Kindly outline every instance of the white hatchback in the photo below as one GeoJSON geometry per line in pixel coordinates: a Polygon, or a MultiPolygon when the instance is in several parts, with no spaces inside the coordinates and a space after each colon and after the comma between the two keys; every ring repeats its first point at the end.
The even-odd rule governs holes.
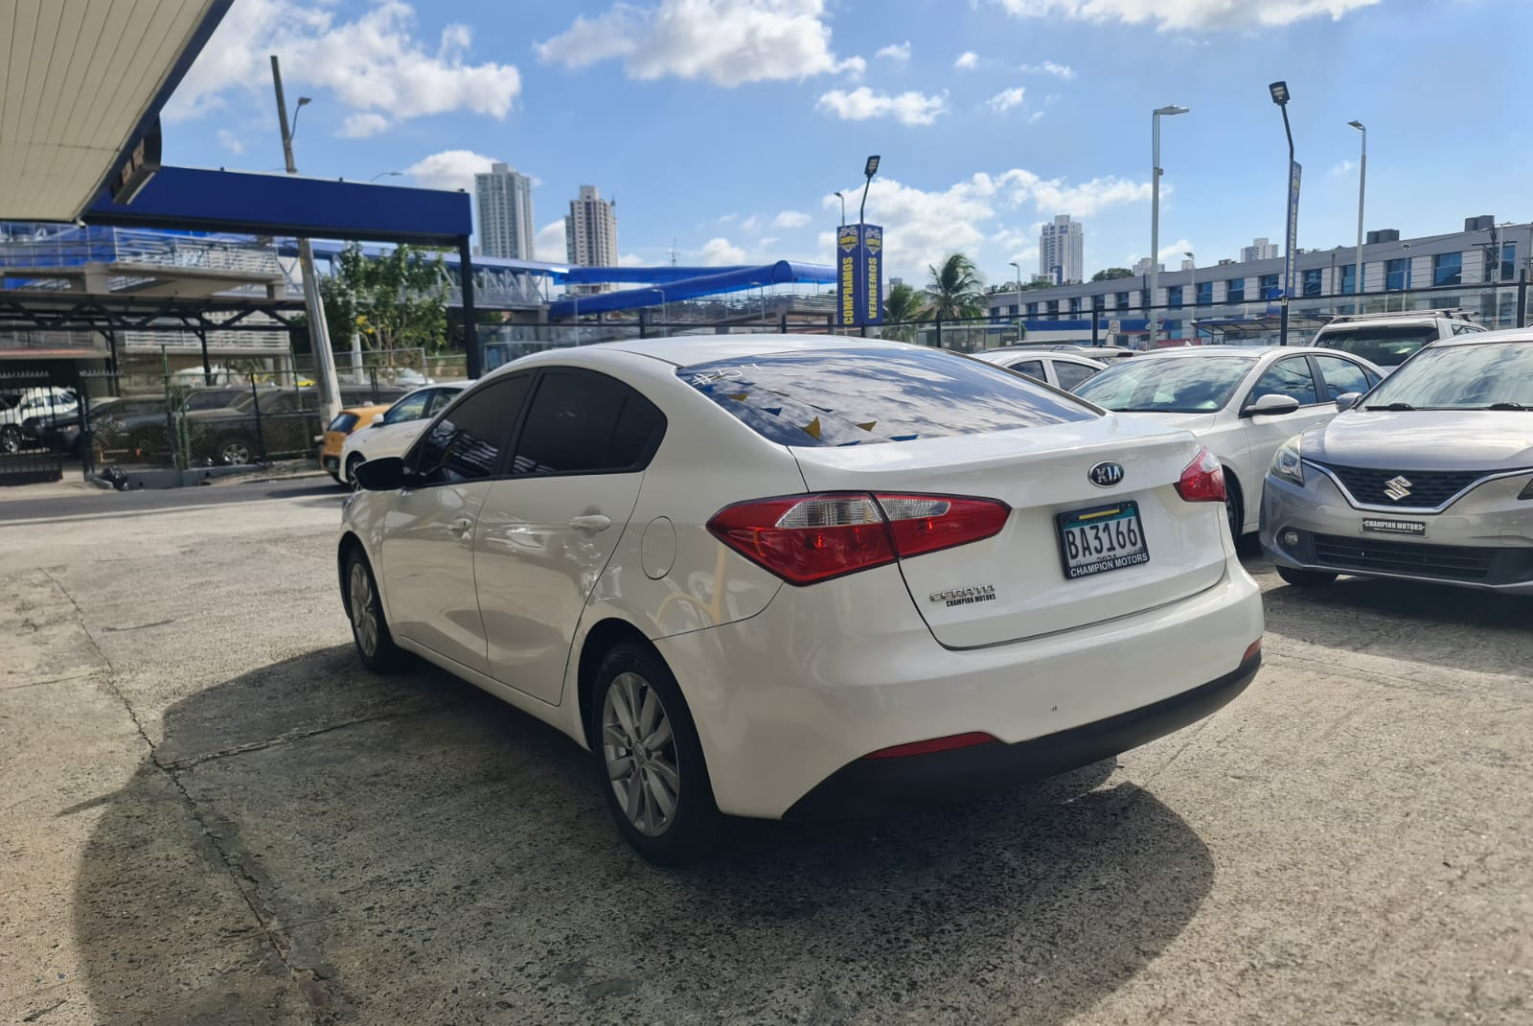
{"type": "Polygon", "coordinates": [[[1381,379],[1381,371],[1366,360],[1333,350],[1302,347],[1197,346],[1156,350],[1116,364],[1073,389],[1077,395],[1128,417],[1188,430],[1218,458],[1224,470],[1230,528],[1236,537],[1258,530],[1262,482],[1280,445],[1296,434],[1327,421],[1340,412],[1335,401],[1345,394],[1366,392],[1381,379]]]}
{"type": "Polygon", "coordinates": [[[645,858],[675,864],[707,851],[721,813],[774,819],[896,812],[1094,763],[1209,715],[1245,688],[1260,664],[1261,600],[1224,527],[1221,468],[1189,434],[1118,417],[974,359],[897,343],[772,335],[614,343],[527,356],[474,385],[437,419],[403,458],[369,459],[345,508],[337,558],[341,591],[363,662],[387,671],[407,649],[561,729],[593,753],[616,824],[645,858]]]}
{"type": "Polygon", "coordinates": [[[353,470],[365,460],[382,456],[398,456],[406,451],[433,417],[440,412],[468,386],[469,382],[445,382],[422,387],[402,397],[384,413],[376,415],[372,424],[351,432],[344,442],[337,471],[338,481],[355,486],[353,470]]]}

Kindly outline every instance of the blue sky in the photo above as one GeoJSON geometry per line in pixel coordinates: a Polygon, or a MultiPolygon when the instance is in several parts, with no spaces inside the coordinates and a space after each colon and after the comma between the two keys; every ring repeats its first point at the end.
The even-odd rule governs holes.
{"type": "Polygon", "coordinates": [[[581,183],[617,199],[623,261],[657,263],[723,263],[787,258],[829,262],[838,189],[859,189],[866,154],[884,158],[868,202],[868,221],[886,225],[890,273],[913,280],[949,250],[969,252],[992,282],[1011,278],[1010,260],[1036,271],[1037,223],[1065,212],[1085,222],[1087,274],[1149,253],[1150,110],[1176,102],[1192,112],[1163,122],[1162,258],[1189,248],[1207,266],[1260,236],[1282,236],[1286,143],[1266,83],[1286,78],[1304,183],[1299,245],[1310,249],[1354,242],[1359,134],[1345,124],[1356,117],[1369,125],[1368,228],[1398,228],[1407,236],[1458,230],[1470,214],[1527,222],[1533,131],[1523,103],[1533,76],[1516,50],[1533,24],[1533,6],[1520,0],[648,0],[595,2],[239,0],[166,111],[167,161],[267,171],[282,164],[266,55],[281,54],[289,97],[313,96],[297,127],[298,164],[305,174],[363,179],[394,170],[425,186],[463,187],[494,158],[532,175],[541,258],[563,260],[562,217],[581,183]]]}

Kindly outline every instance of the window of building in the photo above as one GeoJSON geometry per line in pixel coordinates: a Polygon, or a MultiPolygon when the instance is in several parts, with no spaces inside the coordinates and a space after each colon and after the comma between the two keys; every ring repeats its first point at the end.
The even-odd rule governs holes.
{"type": "Polygon", "coordinates": [[[1302,283],[1302,295],[1306,297],[1319,296],[1323,294],[1323,268],[1307,269],[1303,272],[1302,283]]]}
{"type": "Polygon", "coordinates": [[[1462,278],[1462,253],[1454,252],[1433,255],[1433,286],[1451,286],[1460,285],[1462,278]]]}
{"type": "Polygon", "coordinates": [[[1503,281],[1511,281],[1516,279],[1516,248],[1515,243],[1506,243],[1502,247],[1499,279],[1503,281]]]}
{"type": "Polygon", "coordinates": [[[1227,281],[1227,302],[1234,303],[1245,302],[1245,278],[1238,278],[1227,281]]]}
{"type": "Polygon", "coordinates": [[[1273,273],[1259,276],[1259,285],[1261,298],[1266,299],[1278,298],[1278,291],[1280,287],[1280,274],[1273,273]]]}
{"type": "Polygon", "coordinates": [[[1081,297],[1076,296],[1069,299],[1069,311],[1073,314],[1078,314],[1081,310],[1081,297]]]}
{"type": "Polygon", "coordinates": [[[1059,310],[1059,302],[1056,298],[1055,300],[1048,300],[1046,308],[1048,314],[1052,317],[1057,317],[1059,310]]]}
{"type": "Polygon", "coordinates": [[[1151,303],[1149,290],[1145,289],[1138,290],[1139,296],[1139,305],[1141,309],[1146,309],[1150,307],[1151,303]]]}
{"type": "Polygon", "coordinates": [[[1026,304],[1026,308],[1028,316],[1036,316],[1039,311],[1039,301],[1033,301],[1026,304]]]}
{"type": "Polygon", "coordinates": [[[1196,291],[1196,297],[1195,301],[1197,305],[1211,305],[1213,302],[1213,281],[1197,282],[1196,291]]]}
{"type": "Polygon", "coordinates": [[[1386,261],[1386,290],[1393,291],[1400,291],[1410,288],[1410,267],[1409,258],[1398,258],[1386,261]]]}
{"type": "Polygon", "coordinates": [[[1114,307],[1118,310],[1125,310],[1129,308],[1129,292],[1119,292],[1115,294],[1114,307]]]}
{"type": "Polygon", "coordinates": [[[1356,264],[1347,264],[1341,266],[1340,270],[1341,276],[1341,287],[1340,292],[1343,294],[1352,294],[1356,292],[1356,264]]]}
{"type": "Polygon", "coordinates": [[[1167,305],[1173,308],[1179,308],[1183,306],[1183,286],[1177,285],[1167,287],[1167,305]]]}
{"type": "Polygon", "coordinates": [[[1106,306],[1106,298],[1105,294],[1097,294],[1092,297],[1092,309],[1099,311],[1105,310],[1106,306]]]}

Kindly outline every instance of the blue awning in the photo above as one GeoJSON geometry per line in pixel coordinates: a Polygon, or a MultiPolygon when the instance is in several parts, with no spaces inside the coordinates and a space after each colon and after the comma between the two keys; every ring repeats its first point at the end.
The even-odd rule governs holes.
{"type": "MultiPolygon", "coordinates": [[[[772,285],[798,283],[835,283],[836,273],[833,266],[784,261],[759,266],[727,269],[707,268],[708,274],[673,281],[659,286],[599,294],[572,300],[561,300],[550,304],[549,315],[554,318],[601,312],[610,312],[662,305],[669,302],[772,285]]],[[[581,268],[590,271],[615,269],[581,268]]],[[[626,270],[636,272],[647,269],[631,268],[626,270]]],[[[652,279],[640,277],[632,280],[647,281],[652,279]]]]}

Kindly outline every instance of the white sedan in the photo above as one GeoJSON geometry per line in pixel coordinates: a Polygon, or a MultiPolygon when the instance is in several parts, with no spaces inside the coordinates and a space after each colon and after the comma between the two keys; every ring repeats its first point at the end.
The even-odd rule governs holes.
{"type": "Polygon", "coordinates": [[[1116,364],[1074,389],[1076,394],[1102,407],[1138,419],[1188,430],[1215,455],[1224,469],[1230,530],[1238,538],[1258,529],[1262,482],[1279,447],[1293,436],[1338,414],[1336,400],[1345,394],[1366,392],[1381,379],[1381,370],[1365,360],[1332,350],[1309,347],[1198,346],[1156,350],[1116,364]]]}
{"type": "Polygon", "coordinates": [[[621,342],[527,356],[477,383],[436,419],[403,458],[373,458],[356,469],[362,489],[347,500],[337,553],[342,596],[363,663],[384,672],[410,651],[558,728],[592,752],[617,827],[645,858],[681,863],[708,850],[721,814],[778,819],[892,813],[1093,763],[1210,715],[1246,687],[1260,665],[1261,601],[1224,528],[1220,466],[1188,434],[1109,415],[1021,377],[951,353],[888,342],[768,335],[621,342]]]}
{"type": "Polygon", "coordinates": [[[1068,352],[1047,351],[1021,346],[1000,348],[974,353],[975,358],[998,365],[1067,391],[1071,390],[1108,366],[1104,362],[1068,352]]]}
{"type": "Polygon", "coordinates": [[[353,471],[365,460],[387,455],[398,456],[406,451],[433,416],[439,413],[470,384],[462,381],[439,383],[420,388],[402,397],[384,413],[376,416],[372,424],[352,432],[343,444],[338,471],[338,481],[355,486],[353,471]]]}

